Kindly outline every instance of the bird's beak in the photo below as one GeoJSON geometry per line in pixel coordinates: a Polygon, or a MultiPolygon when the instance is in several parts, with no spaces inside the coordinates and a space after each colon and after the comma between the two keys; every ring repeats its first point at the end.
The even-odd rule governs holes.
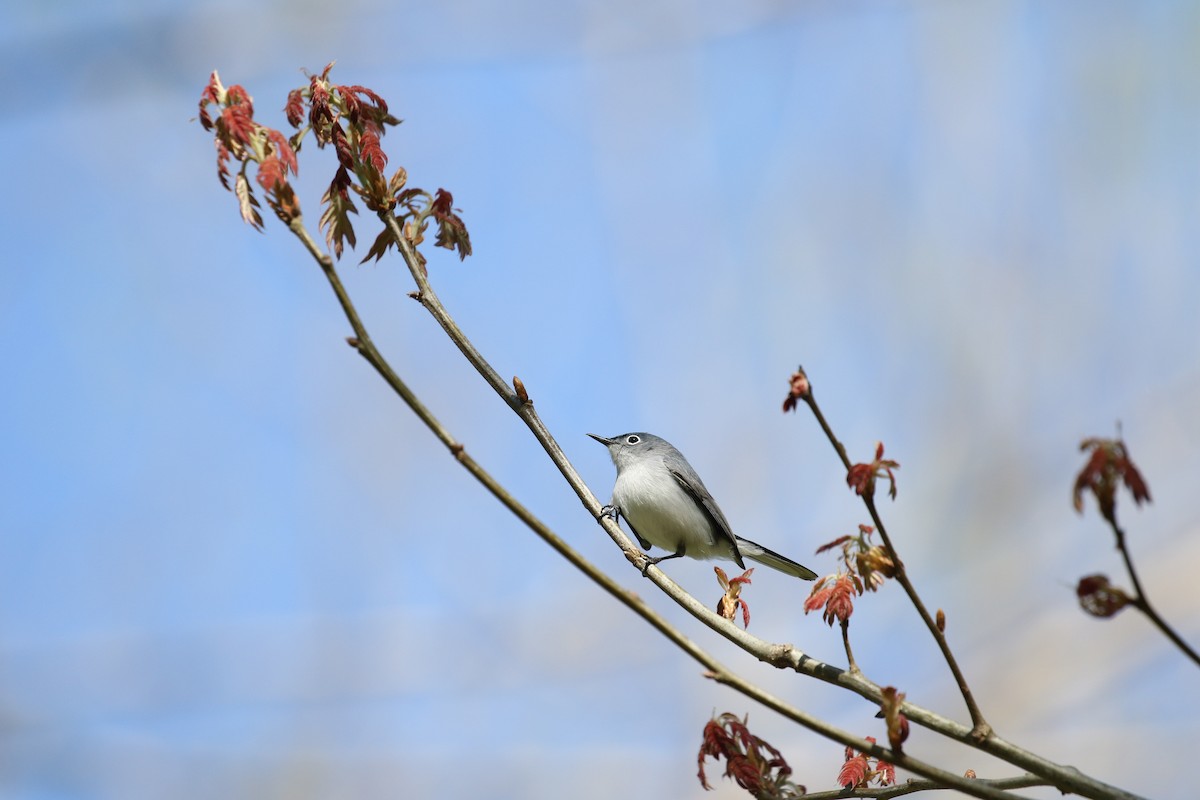
{"type": "Polygon", "coordinates": [[[596,435],[591,433],[585,434],[592,438],[605,446],[609,446],[614,444],[614,440],[596,435]]]}

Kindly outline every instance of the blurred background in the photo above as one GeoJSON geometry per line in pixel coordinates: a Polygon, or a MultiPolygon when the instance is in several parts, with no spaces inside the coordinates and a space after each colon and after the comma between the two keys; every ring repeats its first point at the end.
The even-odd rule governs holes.
{"type": "MultiPolygon", "coordinates": [[[[1072,587],[1091,571],[1128,583],[1093,501],[1079,517],[1069,502],[1083,436],[1123,433],[1155,499],[1137,511],[1124,493],[1117,504],[1150,597],[1187,640],[1200,644],[1198,449],[1200,442],[1200,6],[1171,2],[802,2],[84,3],[7,3],[0,12],[5,278],[0,287],[0,796],[16,798],[481,798],[744,797],[710,765],[717,792],[705,795],[694,774],[702,727],[714,712],[744,712],[811,790],[835,788],[843,751],[722,688],[528,533],[469,477],[343,341],[350,331],[318,269],[270,213],[265,236],[241,223],[234,198],[217,184],[211,139],[193,119],[210,70],[251,91],[260,121],[282,128],[285,94],[335,58],[334,80],[373,87],[405,121],[383,144],[417,187],[452,190],[476,249],[467,262],[427,245],[432,281],[453,315],[503,376],[518,374],[572,461],[604,500],[614,477],[607,453],[584,433],[657,432],[685,452],[740,532],[828,573],[836,561],[813,550],[867,520],[812,418],[779,410],[798,363],[854,460],[867,460],[880,439],[899,462],[899,497],[882,511],[928,606],[946,609],[950,640],[993,727],[1018,744],[1149,797],[1194,797],[1184,765],[1200,717],[1200,672],[1134,611],[1100,622],[1078,610],[1072,587]]],[[[417,303],[398,259],[356,267],[378,228],[365,209],[342,274],[381,350],[473,455],[545,521],[728,663],[793,703],[858,735],[886,735],[871,706],[831,687],[760,666],[679,612],[631,569],[555,472],[522,424],[486,388],[417,303]]],[[[946,668],[896,585],[860,600],[850,632],[863,670],[924,706],[968,720],[946,668]]],[[[839,632],[800,611],[810,585],[759,569],[748,592],[752,632],[842,665],[839,632]]],[[[1017,771],[914,728],[908,752],[952,769],[997,778],[1017,771]]],[[[308,144],[296,185],[313,230],[334,158],[308,144]]],[[[709,604],[720,596],[709,564],[671,562],[666,571],[709,604]]]]}

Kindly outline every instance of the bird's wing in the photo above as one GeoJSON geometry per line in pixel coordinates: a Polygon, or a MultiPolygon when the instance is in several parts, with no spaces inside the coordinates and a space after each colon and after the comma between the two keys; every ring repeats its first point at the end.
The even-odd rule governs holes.
{"type": "Polygon", "coordinates": [[[733,533],[725,517],[710,494],[699,480],[690,481],[682,472],[674,468],[669,468],[671,474],[681,488],[696,501],[711,523],[714,533],[718,538],[727,540],[731,547],[733,558],[740,568],[746,569],[740,552],[737,538],[733,533]]]}

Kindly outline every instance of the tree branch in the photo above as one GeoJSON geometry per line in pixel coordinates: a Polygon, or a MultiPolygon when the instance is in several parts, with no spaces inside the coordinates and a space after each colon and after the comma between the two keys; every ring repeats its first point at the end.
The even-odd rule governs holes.
{"type": "Polygon", "coordinates": [[[1112,519],[1108,519],[1115,536],[1117,548],[1121,554],[1136,595],[1132,604],[1142,611],[1161,632],[1195,663],[1200,667],[1200,656],[1158,613],[1149,600],[1142,586],[1135,568],[1127,545],[1124,530],[1112,519]]]}
{"type": "MultiPolygon", "coordinates": [[[[330,284],[355,334],[349,342],[443,443],[459,462],[499,500],[540,537],[606,591],[648,622],[677,646],[707,669],[709,677],[778,712],[801,725],[827,738],[889,762],[929,779],[935,784],[955,788],[973,796],[995,800],[1019,800],[1016,796],[988,784],[957,776],[927,763],[852,735],[775,698],[730,670],[684,635],[650,607],[635,593],[627,591],[571,547],[514,498],[484,469],[467,452],[394,371],[373,343],[338,275],[332,259],[318,247],[298,217],[288,225],[317,261],[330,284]]],[[[532,419],[537,419],[531,402],[526,399],[518,403],[532,419]]],[[[738,632],[735,625],[701,607],[724,627],[738,632]]],[[[659,576],[677,590],[682,591],[660,572],[659,576]]],[[[688,594],[687,598],[698,606],[698,602],[688,594]]],[[[514,398],[523,392],[513,391],[514,398]]]]}
{"type": "MultiPolygon", "coordinates": [[[[981,742],[994,732],[979,707],[944,634],[926,608],[915,587],[908,578],[906,569],[887,531],[875,505],[873,493],[865,491],[861,496],[888,554],[895,564],[895,577],[906,593],[937,644],[956,682],[972,720],[972,737],[981,742]]],[[[826,420],[814,396],[810,382],[807,390],[802,396],[848,472],[852,466],[845,449],[826,420]]]]}
{"type": "MultiPolygon", "coordinates": [[[[898,783],[888,787],[857,789],[852,792],[841,790],[823,791],[804,794],[804,800],[842,800],[864,798],[875,800],[886,800],[921,791],[947,790],[954,787],[945,786],[929,780],[910,780],[903,783],[898,783]]],[[[1033,775],[1025,775],[1000,779],[971,779],[998,789],[1015,789],[1047,785],[1043,779],[1033,775]]]]}

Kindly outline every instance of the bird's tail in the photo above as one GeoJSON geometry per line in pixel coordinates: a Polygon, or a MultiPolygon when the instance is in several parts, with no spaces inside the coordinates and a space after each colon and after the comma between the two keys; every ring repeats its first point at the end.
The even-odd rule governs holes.
{"type": "Polygon", "coordinates": [[[792,560],[754,542],[737,536],[738,550],[745,557],[784,573],[806,580],[813,580],[818,577],[816,573],[804,566],[792,560]]]}

